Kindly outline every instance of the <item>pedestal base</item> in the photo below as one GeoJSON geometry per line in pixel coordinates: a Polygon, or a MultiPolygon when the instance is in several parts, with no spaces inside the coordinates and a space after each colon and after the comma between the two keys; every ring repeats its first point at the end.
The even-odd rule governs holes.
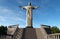
{"type": "Polygon", "coordinates": [[[22,39],[37,39],[36,30],[35,28],[25,28],[23,32],[22,39]]]}
{"type": "Polygon", "coordinates": [[[25,28],[34,28],[32,26],[28,26],[25,28]]]}

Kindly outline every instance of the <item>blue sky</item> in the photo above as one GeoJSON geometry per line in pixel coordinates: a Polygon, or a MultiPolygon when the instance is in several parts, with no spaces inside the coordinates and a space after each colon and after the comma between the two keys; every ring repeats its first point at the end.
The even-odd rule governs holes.
{"type": "Polygon", "coordinates": [[[60,0],[0,0],[0,25],[4,25],[7,26],[12,25],[19,24],[19,27],[23,27],[22,28],[27,26],[25,26],[26,22],[26,11],[21,8],[18,7],[21,6],[26,6],[28,2],[31,2],[32,4],[32,6],[38,6],[38,8],[34,10],[33,11],[33,27],[38,28],[39,28],[41,24],[44,24],[54,26],[58,26],[60,29],[60,0]]]}

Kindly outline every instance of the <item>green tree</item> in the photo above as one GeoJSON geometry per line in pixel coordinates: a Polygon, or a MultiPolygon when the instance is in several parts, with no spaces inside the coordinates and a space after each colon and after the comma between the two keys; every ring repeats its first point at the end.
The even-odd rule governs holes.
{"type": "Polygon", "coordinates": [[[51,26],[51,33],[60,33],[60,31],[58,27],[57,26],[53,26],[52,28],[51,26]]]}
{"type": "Polygon", "coordinates": [[[6,26],[2,26],[1,24],[0,29],[0,35],[6,35],[7,33],[7,27],[6,26]]]}

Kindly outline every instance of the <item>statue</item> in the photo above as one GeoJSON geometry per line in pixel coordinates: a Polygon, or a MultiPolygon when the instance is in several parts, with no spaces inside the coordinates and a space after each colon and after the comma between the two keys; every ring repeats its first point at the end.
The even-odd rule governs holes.
{"type": "Polygon", "coordinates": [[[19,6],[22,8],[26,10],[26,26],[28,27],[32,27],[32,18],[33,20],[32,15],[32,10],[38,7],[34,6],[31,6],[31,4],[32,3],[28,2],[28,6],[19,6]]]}

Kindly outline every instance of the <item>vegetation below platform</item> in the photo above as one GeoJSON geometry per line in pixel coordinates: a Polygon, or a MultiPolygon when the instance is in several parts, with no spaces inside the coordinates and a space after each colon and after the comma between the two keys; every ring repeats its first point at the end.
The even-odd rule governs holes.
{"type": "Polygon", "coordinates": [[[54,27],[51,27],[51,31],[52,35],[54,33],[60,33],[60,29],[56,26],[52,26],[54,27]]]}
{"type": "Polygon", "coordinates": [[[7,33],[7,26],[2,26],[1,24],[0,29],[0,37],[2,35],[6,35],[7,33]]]}

